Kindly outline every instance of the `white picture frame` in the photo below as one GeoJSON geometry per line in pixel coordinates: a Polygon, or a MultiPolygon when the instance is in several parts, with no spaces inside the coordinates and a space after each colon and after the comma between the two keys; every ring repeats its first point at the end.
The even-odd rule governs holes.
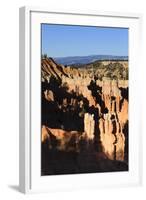
{"type": "Polygon", "coordinates": [[[142,16],[139,14],[107,12],[91,11],[78,11],[52,10],[44,8],[24,7],[20,9],[19,25],[20,29],[20,36],[19,40],[20,44],[20,103],[20,111],[19,150],[20,154],[19,159],[20,170],[19,179],[20,184],[19,187],[21,192],[26,193],[69,190],[76,189],[96,189],[102,187],[133,186],[141,184],[142,180],[142,138],[141,133],[140,118],[136,117],[140,115],[140,105],[137,93],[135,91],[140,90],[140,77],[139,68],[137,66],[140,62],[141,29],[141,22],[142,16]],[[72,24],[79,25],[88,25],[116,27],[125,27],[129,28],[129,77],[129,84],[130,92],[129,96],[130,100],[129,107],[129,143],[129,165],[130,167],[128,172],[104,173],[82,174],[72,175],[50,176],[41,177],[40,172],[40,126],[40,67],[40,23],[72,24]]]}

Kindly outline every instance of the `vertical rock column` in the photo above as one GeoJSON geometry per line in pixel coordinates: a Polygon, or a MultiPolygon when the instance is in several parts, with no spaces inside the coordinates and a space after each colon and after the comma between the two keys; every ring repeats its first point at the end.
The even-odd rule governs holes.
{"type": "Polygon", "coordinates": [[[94,116],[93,114],[85,113],[84,118],[84,131],[87,135],[87,138],[93,140],[94,136],[95,125],[94,116]]]}
{"type": "Polygon", "coordinates": [[[112,124],[110,118],[110,114],[105,114],[104,117],[99,120],[100,136],[100,138],[102,146],[102,151],[106,154],[108,158],[113,160],[114,158],[114,147],[115,137],[112,133],[112,124]]]}

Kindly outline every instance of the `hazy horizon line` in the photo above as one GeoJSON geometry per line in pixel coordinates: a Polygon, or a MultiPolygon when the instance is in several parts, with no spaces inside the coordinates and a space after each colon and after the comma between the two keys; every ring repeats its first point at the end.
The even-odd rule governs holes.
{"type": "Polygon", "coordinates": [[[122,57],[130,57],[127,55],[119,55],[105,54],[95,54],[81,55],[74,55],[60,56],[50,56],[46,53],[40,55],[47,55],[48,57],[59,58],[73,57],[81,57],[94,56],[109,56],[122,57]]]}

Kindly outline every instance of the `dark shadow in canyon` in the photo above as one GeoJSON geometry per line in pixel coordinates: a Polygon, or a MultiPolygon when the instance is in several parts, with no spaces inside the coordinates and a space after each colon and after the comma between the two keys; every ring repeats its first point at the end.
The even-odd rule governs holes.
{"type": "Polygon", "coordinates": [[[129,136],[128,138],[129,132],[129,130],[128,123],[129,125],[128,120],[124,126],[123,131],[125,138],[125,144],[124,155],[124,159],[126,162],[127,164],[129,159],[129,157],[128,159],[129,149],[129,139],[128,141],[129,136]]]}
{"type": "Polygon", "coordinates": [[[80,101],[82,100],[85,107],[86,107],[88,102],[83,96],[79,95],[79,97],[73,90],[72,93],[67,92],[67,86],[62,86],[60,81],[52,77],[49,83],[46,82],[42,83],[42,124],[47,126],[51,128],[61,128],[68,131],[74,130],[79,131],[83,131],[83,126],[84,128],[83,121],[83,116],[79,116],[82,111],[84,109],[80,107],[79,102],[80,101]],[[45,99],[44,92],[46,90],[51,90],[53,93],[54,97],[54,101],[49,101],[45,99]],[[64,99],[66,99],[66,103],[63,103],[64,99]]]}
{"type": "Polygon", "coordinates": [[[120,87],[119,90],[120,88],[122,99],[120,101],[120,110],[121,110],[123,102],[124,102],[124,99],[128,101],[129,97],[129,89],[128,88],[124,88],[120,87]]]}
{"type": "Polygon", "coordinates": [[[82,141],[81,145],[81,149],[82,149],[80,153],[73,151],[68,152],[66,151],[60,151],[56,149],[52,149],[48,150],[48,148],[47,144],[42,144],[42,146],[41,173],[42,176],[47,175],[71,174],[84,173],[110,172],[125,171],[129,170],[128,169],[128,165],[124,162],[113,160],[106,159],[104,155],[101,156],[99,152],[95,153],[94,151],[86,151],[86,141],[82,141]]]}
{"type": "MultiPolygon", "coordinates": [[[[89,83],[88,88],[91,92],[92,96],[96,99],[96,103],[98,103],[100,105],[101,109],[101,113],[104,114],[108,113],[108,109],[105,106],[105,104],[103,100],[102,99],[101,95],[102,91],[102,87],[100,87],[97,85],[96,84],[96,79],[95,81],[91,80],[90,85],[89,83]]],[[[99,111],[97,107],[96,109],[93,105],[92,108],[92,112],[88,112],[94,114],[95,126],[95,131],[94,135],[95,135],[94,143],[95,149],[97,152],[101,152],[102,151],[102,147],[100,139],[99,121],[99,117],[103,117],[101,116],[99,116],[99,111]]]]}

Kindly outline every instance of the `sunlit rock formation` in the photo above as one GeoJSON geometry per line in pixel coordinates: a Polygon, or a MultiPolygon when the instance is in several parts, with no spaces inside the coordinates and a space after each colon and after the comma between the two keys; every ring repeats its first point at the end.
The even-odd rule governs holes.
{"type": "Polygon", "coordinates": [[[87,135],[87,139],[88,138],[92,140],[94,138],[95,124],[94,115],[93,114],[85,113],[84,118],[84,131],[87,135]]]}
{"type": "Polygon", "coordinates": [[[49,149],[53,148],[68,151],[73,151],[80,152],[84,142],[85,146],[94,145],[95,151],[104,155],[109,159],[113,160],[128,161],[128,83],[127,76],[128,64],[126,61],[122,62],[123,61],[116,62],[104,61],[101,63],[94,63],[98,66],[93,67],[91,64],[84,67],[77,68],[70,66],[65,66],[55,63],[53,59],[49,58],[42,59],[42,87],[43,103],[42,110],[43,114],[42,125],[42,144],[46,143],[49,149]],[[91,143],[87,141],[92,141],[91,143]]]}

